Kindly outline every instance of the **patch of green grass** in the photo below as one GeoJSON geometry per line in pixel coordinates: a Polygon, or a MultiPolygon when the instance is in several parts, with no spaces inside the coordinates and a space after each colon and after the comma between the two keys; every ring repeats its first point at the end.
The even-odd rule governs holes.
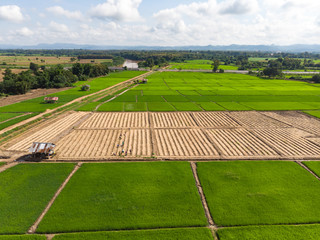
{"type": "Polygon", "coordinates": [[[102,104],[97,111],[101,112],[105,111],[109,111],[111,112],[113,111],[118,112],[122,112],[124,108],[124,103],[120,102],[108,102],[103,104],[102,104]]]}
{"type": "Polygon", "coordinates": [[[179,239],[190,240],[212,240],[212,234],[209,229],[205,228],[197,228],[195,229],[189,228],[187,229],[169,229],[149,230],[129,231],[107,232],[83,233],[66,234],[56,235],[52,240],[71,240],[75,239],[80,240],[103,240],[107,239],[118,240],[147,240],[151,239],[156,240],[175,240],[179,239]]]}
{"type": "Polygon", "coordinates": [[[108,230],[131,229],[164,228],[194,226],[205,226],[207,223],[200,199],[189,163],[168,163],[151,162],[147,163],[130,163],[84,164],[79,171],[75,174],[56,200],[40,224],[37,232],[42,233],[108,230]]]}
{"type": "Polygon", "coordinates": [[[252,109],[259,110],[298,110],[311,109],[313,108],[309,105],[302,102],[243,102],[240,104],[247,106],[252,109]]]}
{"type": "Polygon", "coordinates": [[[38,235],[0,235],[0,240],[45,240],[47,239],[46,236],[38,235]]]}
{"type": "Polygon", "coordinates": [[[310,169],[318,176],[320,176],[320,162],[316,161],[312,161],[308,162],[306,161],[302,163],[307,166],[310,169]]]}
{"type": "Polygon", "coordinates": [[[0,162],[0,166],[5,165],[7,163],[3,162],[0,162]]]}
{"type": "Polygon", "coordinates": [[[246,106],[242,104],[235,102],[217,102],[217,104],[228,110],[233,111],[238,111],[253,110],[253,109],[246,106]]]}
{"type": "Polygon", "coordinates": [[[121,95],[112,100],[111,102],[136,102],[137,98],[136,99],[136,95],[126,94],[122,94],[124,95],[121,95]]]}
{"type": "Polygon", "coordinates": [[[165,102],[149,102],[147,103],[148,111],[153,111],[155,112],[160,111],[158,112],[164,111],[162,112],[171,111],[176,111],[174,107],[169,103],[165,102]]]}
{"type": "Polygon", "coordinates": [[[165,101],[162,96],[156,95],[149,95],[145,96],[139,96],[138,98],[138,102],[165,102],[165,101]]]}
{"type": "Polygon", "coordinates": [[[200,102],[196,104],[199,104],[201,107],[202,108],[207,111],[222,111],[226,110],[226,109],[219,105],[215,103],[211,102],[200,102]]]}
{"type": "Polygon", "coordinates": [[[38,218],[59,187],[71,171],[74,165],[72,164],[20,164],[5,171],[0,174],[1,181],[0,182],[0,233],[3,234],[17,234],[26,232],[38,218]]]}
{"type": "Polygon", "coordinates": [[[166,96],[167,95],[163,96],[164,99],[165,97],[166,101],[171,102],[189,102],[189,100],[185,97],[181,95],[172,95],[166,96]]]}
{"type": "Polygon", "coordinates": [[[4,129],[18,123],[33,117],[37,115],[37,113],[33,113],[35,114],[30,114],[16,118],[0,124],[0,130],[4,129]]]}
{"type": "Polygon", "coordinates": [[[124,111],[129,111],[127,112],[134,111],[132,112],[137,111],[147,111],[147,106],[145,102],[139,102],[137,103],[124,103],[124,111]]]}
{"type": "Polygon", "coordinates": [[[320,110],[318,111],[306,111],[304,112],[315,117],[320,118],[320,110]]]}
{"type": "Polygon", "coordinates": [[[201,109],[201,107],[191,102],[170,102],[170,104],[171,104],[179,111],[203,111],[203,109],[201,109]]]}
{"type": "Polygon", "coordinates": [[[198,163],[198,173],[214,222],[220,226],[275,224],[312,223],[320,221],[320,183],[316,178],[296,163],[292,162],[278,162],[270,161],[250,162],[239,161],[235,162],[222,162],[198,163]]]}
{"type": "Polygon", "coordinates": [[[237,239],[256,240],[258,239],[263,240],[272,240],[270,239],[279,240],[302,240],[306,239],[311,240],[316,240],[320,239],[320,225],[301,225],[299,226],[255,226],[243,227],[229,228],[219,229],[217,232],[220,240],[233,240],[237,239]]]}
{"type": "Polygon", "coordinates": [[[99,103],[104,102],[105,102],[114,97],[113,95],[109,95],[103,98],[98,100],[98,102],[101,102],[99,103]]]}
{"type": "Polygon", "coordinates": [[[2,122],[18,116],[23,114],[21,113],[1,113],[0,118],[0,122],[2,122]]]}
{"type": "Polygon", "coordinates": [[[96,107],[100,104],[102,103],[99,102],[93,102],[89,103],[85,105],[78,108],[77,111],[94,111],[96,107]]]}

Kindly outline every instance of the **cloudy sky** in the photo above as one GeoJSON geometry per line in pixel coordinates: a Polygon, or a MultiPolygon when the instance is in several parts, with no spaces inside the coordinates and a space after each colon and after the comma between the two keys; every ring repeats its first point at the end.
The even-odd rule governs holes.
{"type": "Polygon", "coordinates": [[[320,44],[320,0],[314,0],[179,0],[59,0],[0,0],[0,44],[33,45],[40,43],[65,43],[107,45],[123,45],[130,46],[135,45],[156,46],[213,45],[246,44],[268,44],[287,45],[299,43],[304,44],[320,44]]]}

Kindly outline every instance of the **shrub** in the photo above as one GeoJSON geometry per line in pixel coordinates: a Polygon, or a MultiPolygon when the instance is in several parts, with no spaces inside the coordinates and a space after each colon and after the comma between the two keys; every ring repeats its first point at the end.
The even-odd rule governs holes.
{"type": "Polygon", "coordinates": [[[89,91],[90,89],[90,85],[83,85],[81,88],[82,91],[89,91]]]}

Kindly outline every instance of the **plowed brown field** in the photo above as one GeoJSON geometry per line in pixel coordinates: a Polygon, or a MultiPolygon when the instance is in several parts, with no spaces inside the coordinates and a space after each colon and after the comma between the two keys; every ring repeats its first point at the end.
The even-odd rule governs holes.
{"type": "Polygon", "coordinates": [[[94,113],[90,114],[84,113],[73,113],[57,121],[53,121],[46,126],[32,130],[8,144],[6,149],[12,151],[26,151],[33,141],[56,141],[57,160],[98,160],[140,158],[179,159],[183,160],[196,159],[304,159],[320,159],[320,120],[298,112],[251,112],[196,112],[144,113],[140,112],[134,113],[94,113]]]}
{"type": "Polygon", "coordinates": [[[54,139],[65,131],[71,128],[75,124],[82,118],[88,114],[89,113],[81,112],[76,112],[78,113],[73,113],[59,120],[55,121],[48,125],[47,126],[45,125],[42,127],[37,131],[32,130],[28,132],[19,138],[19,140],[14,140],[8,145],[12,145],[8,148],[8,150],[13,151],[28,151],[29,148],[33,142],[52,142],[54,139]]]}

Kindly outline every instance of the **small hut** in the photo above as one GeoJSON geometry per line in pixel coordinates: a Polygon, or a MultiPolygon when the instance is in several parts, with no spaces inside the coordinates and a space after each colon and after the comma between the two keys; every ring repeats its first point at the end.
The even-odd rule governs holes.
{"type": "Polygon", "coordinates": [[[44,100],[46,103],[56,103],[59,99],[59,97],[45,97],[44,100]]]}

